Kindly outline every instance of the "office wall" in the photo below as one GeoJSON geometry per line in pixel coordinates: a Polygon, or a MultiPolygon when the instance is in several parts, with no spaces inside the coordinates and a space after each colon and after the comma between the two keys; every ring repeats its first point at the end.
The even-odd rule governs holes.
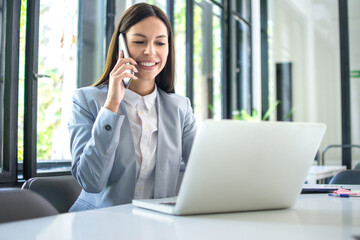
{"type": "MultiPolygon", "coordinates": [[[[301,1],[289,0],[269,0],[269,58],[270,98],[273,103],[276,99],[276,71],[275,67],[277,63],[292,62],[292,74],[293,120],[301,122],[324,122],[327,126],[327,132],[319,150],[323,150],[325,146],[332,144],[341,144],[341,106],[340,83],[340,60],[339,39],[338,0],[305,0],[301,1]]],[[[352,83],[352,138],[353,144],[359,144],[359,111],[360,103],[359,99],[360,89],[360,81],[351,79],[352,83]]],[[[359,51],[359,47],[354,43],[360,32],[359,27],[359,14],[350,8],[350,21],[351,65],[351,69],[359,69],[360,60],[359,54],[352,54],[359,51]]],[[[326,154],[326,165],[341,164],[341,150],[329,150],[326,154]]],[[[360,160],[360,150],[353,151],[353,165],[360,160]]],[[[349,2],[349,7],[353,4],[360,5],[354,0],[349,2]]]]}
{"type": "MultiPolygon", "coordinates": [[[[349,33],[350,55],[350,69],[352,72],[351,74],[352,76],[350,80],[351,93],[351,105],[352,139],[352,143],[360,145],[360,49],[359,45],[360,41],[360,1],[356,0],[348,0],[349,10],[349,33]]],[[[359,158],[360,149],[357,149],[352,152],[356,157],[355,161],[360,162],[359,158]]]]}

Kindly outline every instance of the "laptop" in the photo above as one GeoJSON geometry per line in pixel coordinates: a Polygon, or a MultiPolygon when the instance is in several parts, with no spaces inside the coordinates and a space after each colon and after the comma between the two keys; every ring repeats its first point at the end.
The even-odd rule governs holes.
{"type": "Polygon", "coordinates": [[[183,215],[234,212],[290,208],[294,205],[300,193],[310,167],[312,164],[326,129],[325,124],[311,123],[277,122],[250,122],[235,120],[204,120],[195,137],[178,196],[174,198],[132,200],[134,206],[174,215],[183,215]]]}

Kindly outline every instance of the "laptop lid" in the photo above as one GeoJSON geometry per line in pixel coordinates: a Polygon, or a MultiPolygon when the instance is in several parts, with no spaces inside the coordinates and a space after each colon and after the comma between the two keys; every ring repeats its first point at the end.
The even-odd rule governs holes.
{"type": "Polygon", "coordinates": [[[326,128],[324,124],[281,122],[251,122],[232,120],[206,120],[202,124],[195,138],[175,207],[173,211],[175,215],[244,211],[287,208],[293,206],[305,181],[307,173],[315,157],[326,128]]]}

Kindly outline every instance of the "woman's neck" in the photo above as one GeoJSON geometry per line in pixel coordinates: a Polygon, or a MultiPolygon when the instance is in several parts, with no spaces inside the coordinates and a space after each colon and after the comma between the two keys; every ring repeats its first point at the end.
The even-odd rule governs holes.
{"type": "Polygon", "coordinates": [[[135,80],[132,80],[132,81],[129,87],[130,90],[140,95],[140,96],[144,96],[148,95],[154,91],[155,84],[155,80],[151,81],[143,81],[139,79],[135,80]]]}

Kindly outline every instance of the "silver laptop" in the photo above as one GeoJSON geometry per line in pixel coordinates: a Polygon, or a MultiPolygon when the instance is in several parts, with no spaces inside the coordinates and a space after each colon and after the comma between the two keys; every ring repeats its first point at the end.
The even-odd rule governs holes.
{"type": "Polygon", "coordinates": [[[326,129],[325,124],[281,122],[249,122],[234,120],[206,120],[201,125],[196,135],[178,196],[176,198],[133,200],[133,205],[169,214],[181,215],[232,212],[288,208],[293,206],[300,193],[310,167],[314,159],[326,129]]]}

